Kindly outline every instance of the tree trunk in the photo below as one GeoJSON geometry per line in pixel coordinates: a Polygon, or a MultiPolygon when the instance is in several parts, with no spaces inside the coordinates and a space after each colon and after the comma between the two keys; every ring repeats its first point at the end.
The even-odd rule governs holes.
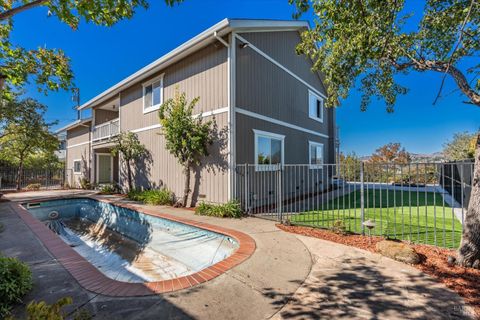
{"type": "Polygon", "coordinates": [[[23,160],[21,160],[19,164],[19,166],[17,172],[16,186],[16,190],[19,191],[21,189],[21,185],[23,170],[23,160]]]}
{"type": "Polygon", "coordinates": [[[125,163],[127,163],[127,173],[128,187],[128,191],[131,191],[132,189],[132,175],[130,163],[130,160],[129,160],[125,163]]]}
{"type": "Polygon", "coordinates": [[[189,164],[184,167],[185,178],[184,193],[182,201],[182,206],[185,207],[187,206],[188,197],[190,192],[190,177],[191,173],[189,164]]]}
{"type": "Polygon", "coordinates": [[[458,251],[457,264],[468,267],[480,268],[480,133],[477,138],[474,172],[473,173],[472,188],[468,208],[465,219],[460,247],[458,251]]]}

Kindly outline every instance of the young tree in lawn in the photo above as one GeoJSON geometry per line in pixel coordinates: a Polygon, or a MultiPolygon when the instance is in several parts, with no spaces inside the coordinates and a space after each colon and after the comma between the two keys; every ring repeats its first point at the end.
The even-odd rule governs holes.
{"type": "MultiPolygon", "coordinates": [[[[49,90],[69,89],[72,85],[73,75],[70,65],[70,60],[62,50],[42,47],[35,49],[26,49],[11,42],[10,35],[14,27],[13,18],[20,13],[38,7],[44,7],[46,16],[55,16],[74,30],[78,28],[81,20],[101,26],[111,26],[122,20],[132,18],[138,8],[148,8],[148,2],[144,0],[124,0],[120,1],[98,0],[81,1],[65,0],[13,0],[13,1],[0,1],[0,99],[13,101],[15,95],[15,91],[20,88],[29,80],[33,80],[39,89],[45,93],[49,90]]],[[[169,7],[184,0],[164,0],[169,7]]]]}
{"type": "Polygon", "coordinates": [[[183,197],[181,203],[184,207],[187,206],[188,197],[191,190],[190,183],[191,169],[196,165],[200,164],[202,158],[208,156],[208,147],[213,143],[214,131],[212,126],[215,121],[208,121],[204,122],[201,116],[197,117],[193,117],[193,111],[195,106],[199,100],[198,96],[189,103],[187,101],[185,93],[179,93],[177,90],[173,99],[169,99],[161,105],[159,113],[160,122],[166,142],[166,147],[170,152],[178,161],[183,168],[185,176],[185,181],[183,197]]]}
{"type": "Polygon", "coordinates": [[[111,151],[111,154],[114,156],[121,155],[126,164],[128,184],[129,191],[133,189],[132,178],[132,173],[131,168],[135,166],[136,161],[147,155],[149,153],[145,146],[141,144],[136,134],[131,132],[122,132],[117,136],[115,137],[114,146],[111,151]]]}
{"type": "Polygon", "coordinates": [[[2,133],[3,137],[0,140],[0,158],[16,165],[17,169],[16,187],[18,191],[21,186],[22,179],[25,162],[31,157],[37,154],[42,153],[51,154],[59,148],[59,141],[57,137],[50,133],[50,127],[56,123],[46,123],[43,117],[46,109],[45,106],[31,99],[27,99],[18,103],[20,109],[28,105],[32,112],[23,114],[23,116],[8,124],[4,129],[2,133]]]}
{"type": "Polygon", "coordinates": [[[443,153],[446,158],[451,161],[460,160],[470,159],[474,157],[475,151],[476,134],[471,133],[467,132],[461,132],[459,133],[455,133],[452,139],[445,143],[444,146],[443,153]]]}
{"type": "MultiPolygon", "coordinates": [[[[433,103],[441,99],[446,79],[452,79],[459,91],[466,98],[465,105],[480,107],[480,81],[476,77],[480,71],[480,65],[477,58],[480,52],[480,3],[476,0],[427,0],[422,4],[423,12],[415,12],[416,17],[421,16],[416,29],[406,25],[413,13],[407,12],[404,0],[374,0],[352,1],[324,0],[288,0],[297,7],[296,17],[310,10],[314,11],[314,28],[303,32],[301,42],[297,48],[298,53],[305,54],[314,61],[314,70],[323,73],[328,95],[326,106],[334,107],[349,95],[350,90],[359,82],[362,94],[361,109],[365,110],[372,97],[383,99],[389,112],[393,111],[398,96],[407,93],[407,88],[400,84],[396,76],[400,74],[405,76],[414,72],[436,72],[442,81],[433,103]]],[[[470,201],[463,232],[462,242],[458,251],[457,263],[461,265],[479,267],[480,263],[480,142],[476,148],[474,176],[470,201]]]]}

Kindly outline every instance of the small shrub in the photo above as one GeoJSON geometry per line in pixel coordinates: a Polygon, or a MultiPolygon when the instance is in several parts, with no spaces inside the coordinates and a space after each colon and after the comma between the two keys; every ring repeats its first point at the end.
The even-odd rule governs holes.
{"type": "Polygon", "coordinates": [[[345,224],[343,220],[336,220],[335,222],[334,220],[332,227],[330,228],[332,232],[336,233],[337,234],[345,235],[347,233],[345,224]]]}
{"type": "Polygon", "coordinates": [[[39,183],[35,183],[27,185],[25,189],[31,191],[36,191],[40,190],[41,186],[41,184],[39,183]]]}
{"type": "Polygon", "coordinates": [[[22,297],[32,288],[32,274],[29,268],[26,264],[15,258],[4,257],[0,257],[0,318],[5,317],[9,312],[13,304],[20,302],[22,297]]]}
{"type": "Polygon", "coordinates": [[[128,192],[127,198],[134,201],[139,201],[151,205],[172,205],[175,201],[175,197],[174,193],[166,188],[161,189],[149,190],[142,191],[138,189],[133,189],[128,192]]]}
{"type": "Polygon", "coordinates": [[[105,194],[115,194],[119,193],[120,189],[117,185],[113,184],[108,184],[100,186],[100,193],[105,194]]]}
{"type": "Polygon", "coordinates": [[[225,217],[232,218],[241,218],[243,215],[240,205],[237,201],[230,201],[224,204],[211,204],[203,202],[198,205],[195,211],[196,214],[201,215],[218,217],[227,218],[225,217]]]}
{"type": "Polygon", "coordinates": [[[154,205],[170,205],[174,203],[174,194],[169,190],[165,188],[161,188],[163,189],[153,190],[148,190],[143,192],[143,201],[145,204],[154,205]]]}
{"type": "Polygon", "coordinates": [[[81,189],[87,190],[91,190],[93,187],[89,179],[88,179],[84,177],[80,179],[80,185],[81,189]]]}
{"type": "MultiPolygon", "coordinates": [[[[27,306],[26,311],[27,309],[28,320],[62,320],[67,319],[67,314],[61,309],[64,307],[70,305],[74,301],[69,297],[65,297],[60,299],[56,302],[50,305],[43,301],[38,302],[34,301],[30,302],[27,306]]],[[[84,309],[80,309],[73,315],[72,319],[77,320],[86,320],[93,319],[89,312],[84,309]]]]}
{"type": "Polygon", "coordinates": [[[133,201],[138,201],[143,202],[144,198],[143,196],[143,192],[142,190],[133,188],[134,189],[129,190],[127,194],[127,198],[133,201]]]}

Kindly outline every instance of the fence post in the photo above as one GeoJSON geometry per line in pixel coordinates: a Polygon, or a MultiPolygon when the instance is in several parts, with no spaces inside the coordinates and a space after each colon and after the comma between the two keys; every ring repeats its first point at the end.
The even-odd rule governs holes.
{"type": "Polygon", "coordinates": [[[283,223],[283,219],[282,214],[283,214],[282,201],[282,163],[278,164],[278,176],[277,174],[278,180],[278,213],[279,221],[283,223]]]}
{"type": "Polygon", "coordinates": [[[362,233],[364,236],[365,232],[365,228],[364,224],[365,220],[365,214],[364,187],[364,163],[362,160],[360,168],[360,181],[361,185],[360,194],[361,200],[360,198],[361,212],[361,227],[362,233]]]}
{"type": "Polygon", "coordinates": [[[248,205],[249,201],[248,200],[249,195],[248,186],[248,165],[249,164],[245,163],[244,179],[244,193],[245,191],[244,198],[244,204],[245,212],[247,213],[249,212],[248,205]]]}

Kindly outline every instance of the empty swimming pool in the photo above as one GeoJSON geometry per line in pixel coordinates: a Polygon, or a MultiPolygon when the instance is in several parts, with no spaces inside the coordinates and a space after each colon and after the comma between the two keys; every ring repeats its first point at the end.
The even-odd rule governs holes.
{"type": "Polygon", "coordinates": [[[26,204],[23,205],[33,216],[44,223],[64,241],[105,275],[114,280],[137,283],[166,280],[189,275],[209,267],[227,258],[237,250],[239,245],[236,240],[225,235],[182,223],[154,216],[89,198],[77,198],[46,201],[26,204]]]}

